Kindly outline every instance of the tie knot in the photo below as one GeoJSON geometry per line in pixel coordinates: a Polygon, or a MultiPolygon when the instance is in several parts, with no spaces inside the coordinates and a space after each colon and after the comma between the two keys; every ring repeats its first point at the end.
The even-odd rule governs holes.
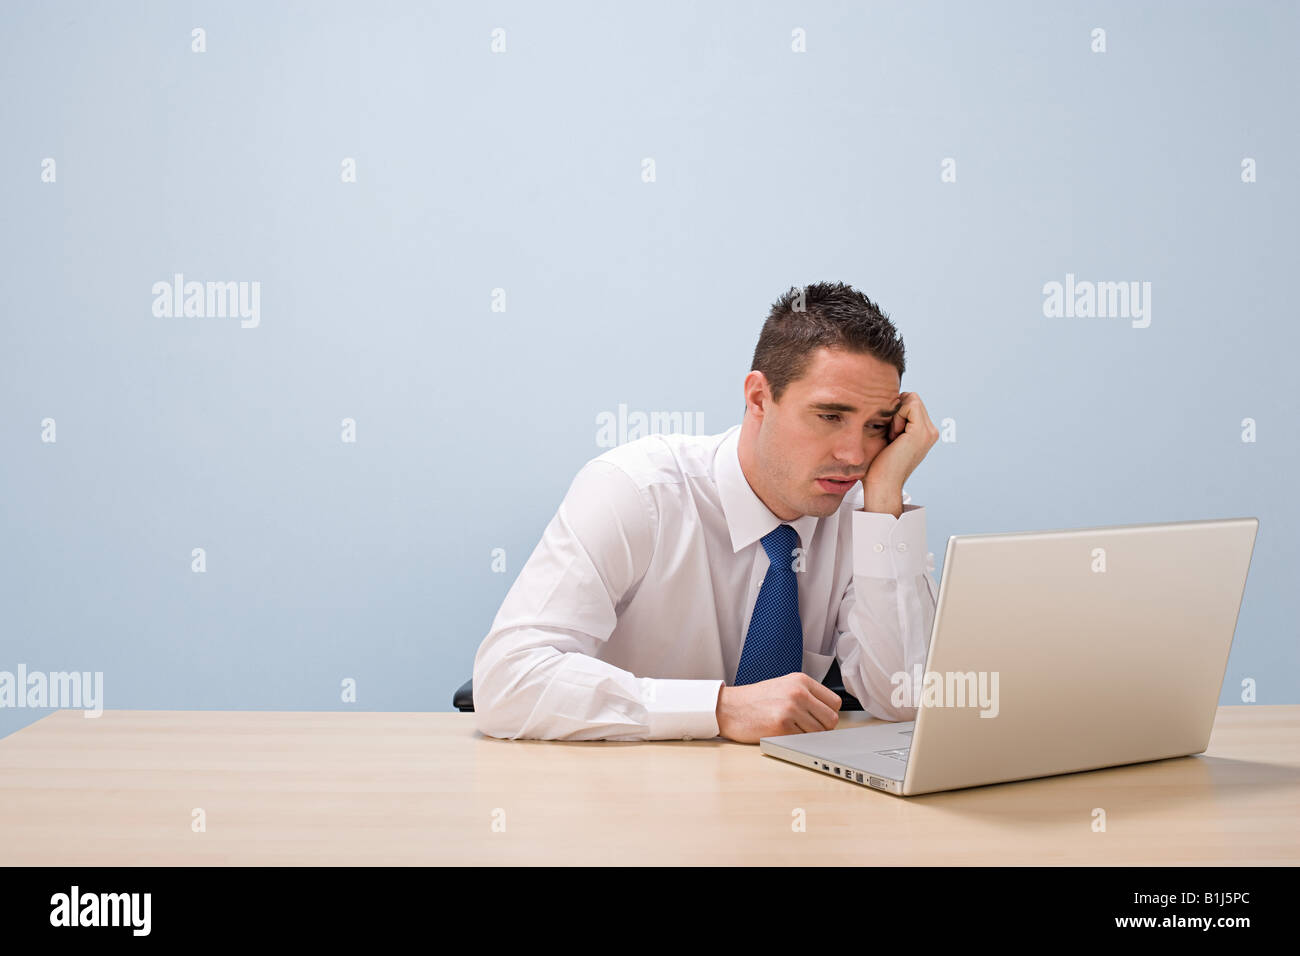
{"type": "Polygon", "coordinates": [[[788,563],[792,556],[794,549],[798,546],[799,540],[797,531],[790,524],[781,524],[762,537],[762,543],[771,563],[775,564],[779,561],[783,563],[788,563]]]}

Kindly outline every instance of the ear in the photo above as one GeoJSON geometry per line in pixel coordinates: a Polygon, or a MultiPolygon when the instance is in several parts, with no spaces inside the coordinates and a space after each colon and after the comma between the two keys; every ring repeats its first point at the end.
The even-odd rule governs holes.
{"type": "Polygon", "coordinates": [[[751,370],[745,378],[743,387],[746,409],[761,419],[766,412],[768,403],[771,399],[771,392],[764,373],[757,370],[751,370]]]}

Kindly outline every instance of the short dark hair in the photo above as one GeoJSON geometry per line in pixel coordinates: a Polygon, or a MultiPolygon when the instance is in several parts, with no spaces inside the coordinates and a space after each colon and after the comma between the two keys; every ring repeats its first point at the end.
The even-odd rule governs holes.
{"type": "Polygon", "coordinates": [[[837,348],[871,355],[894,366],[901,378],[905,370],[905,352],[902,338],[886,313],[862,293],[843,283],[818,283],[801,288],[793,287],[773,304],[761,332],[754,354],[751,369],[763,372],[768,381],[774,400],[779,402],[787,386],[803,375],[814,352],[821,348],[837,348]]]}

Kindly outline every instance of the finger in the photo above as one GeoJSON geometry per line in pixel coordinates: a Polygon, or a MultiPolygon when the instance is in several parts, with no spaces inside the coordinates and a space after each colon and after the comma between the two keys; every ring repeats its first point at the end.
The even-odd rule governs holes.
{"type": "Polygon", "coordinates": [[[823,684],[814,681],[810,678],[807,687],[813,696],[821,701],[827,706],[836,711],[840,709],[842,702],[841,698],[833,691],[828,687],[823,684]]]}
{"type": "Polygon", "coordinates": [[[818,730],[831,730],[837,725],[837,716],[836,711],[815,697],[811,697],[807,705],[809,714],[819,725],[818,730]]]}
{"type": "Polygon", "coordinates": [[[917,393],[910,393],[913,400],[909,421],[913,422],[922,427],[922,430],[927,430],[932,424],[928,411],[917,393]]]}
{"type": "Polygon", "coordinates": [[[934,425],[922,400],[916,395],[916,405],[911,420],[914,424],[919,437],[930,446],[937,442],[940,436],[939,430],[934,425]]]}
{"type": "Polygon", "coordinates": [[[813,720],[810,715],[804,713],[800,713],[791,718],[798,732],[803,733],[818,731],[824,729],[813,720]]]}
{"type": "Polygon", "coordinates": [[[915,425],[918,432],[928,432],[932,426],[928,413],[918,394],[914,392],[899,393],[904,402],[891,423],[891,432],[896,425],[898,435],[906,431],[909,423],[915,425]]]}
{"type": "Polygon", "coordinates": [[[900,407],[891,419],[890,426],[890,442],[904,432],[911,413],[911,407],[914,393],[906,392],[900,392],[900,407]]]}

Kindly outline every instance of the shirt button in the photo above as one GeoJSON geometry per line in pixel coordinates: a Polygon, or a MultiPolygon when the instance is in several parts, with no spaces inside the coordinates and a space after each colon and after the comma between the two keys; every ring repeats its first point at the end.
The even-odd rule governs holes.
{"type": "Polygon", "coordinates": [[[907,547],[905,542],[900,542],[897,546],[898,551],[906,551],[906,547],[907,547]]]}
{"type": "Polygon", "coordinates": [[[690,735],[684,735],[682,739],[686,741],[690,741],[694,738],[690,735]]]}
{"type": "Polygon", "coordinates": [[[874,546],[874,550],[877,552],[883,552],[883,544],[878,542],[874,546]]]}

